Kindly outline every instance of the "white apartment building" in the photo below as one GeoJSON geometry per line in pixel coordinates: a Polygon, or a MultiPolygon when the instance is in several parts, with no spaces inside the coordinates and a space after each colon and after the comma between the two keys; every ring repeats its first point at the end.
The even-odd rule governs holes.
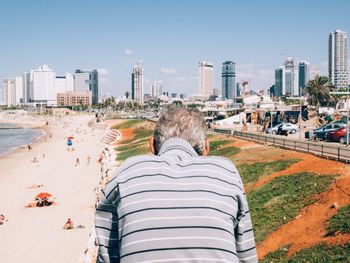
{"type": "Polygon", "coordinates": [[[22,104],[23,102],[23,78],[21,77],[15,77],[15,104],[22,104]]]}
{"type": "Polygon", "coordinates": [[[53,106],[57,104],[57,97],[56,78],[56,73],[47,65],[43,65],[36,69],[31,71],[31,75],[33,91],[33,99],[36,104],[44,105],[53,106]]]}
{"type": "Polygon", "coordinates": [[[18,105],[23,103],[23,81],[22,77],[16,77],[9,79],[5,79],[3,83],[3,96],[4,104],[8,106],[14,105],[18,105]]]}
{"type": "Polygon", "coordinates": [[[162,95],[163,93],[163,81],[154,81],[154,82],[151,87],[152,95],[152,97],[158,97],[162,95]]]}
{"type": "Polygon", "coordinates": [[[339,30],[330,33],[329,38],[329,59],[328,63],[329,77],[333,85],[337,88],[348,88],[348,67],[347,62],[348,64],[347,55],[348,50],[347,43],[348,38],[346,32],[339,30]]]}
{"type": "Polygon", "coordinates": [[[16,103],[16,90],[15,79],[4,79],[3,87],[4,93],[4,104],[8,106],[15,105],[16,103]]]}
{"type": "Polygon", "coordinates": [[[65,76],[65,91],[74,91],[74,76],[70,73],[66,73],[65,76]]]}
{"type": "Polygon", "coordinates": [[[210,62],[203,61],[199,62],[199,84],[198,91],[199,95],[208,96],[208,97],[212,95],[213,91],[214,71],[213,64],[210,62]]]}

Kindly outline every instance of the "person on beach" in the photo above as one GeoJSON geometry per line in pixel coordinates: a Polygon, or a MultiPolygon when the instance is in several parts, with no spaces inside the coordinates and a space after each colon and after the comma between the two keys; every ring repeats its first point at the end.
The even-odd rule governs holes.
{"type": "Polygon", "coordinates": [[[7,221],[4,215],[2,214],[0,214],[0,225],[1,225],[6,221],[7,221]]]}
{"type": "Polygon", "coordinates": [[[87,157],[87,165],[89,165],[91,160],[91,158],[89,154],[87,157]]]}
{"type": "Polygon", "coordinates": [[[76,158],[76,161],[75,166],[81,165],[80,164],[80,159],[78,158],[76,158]]]}
{"type": "Polygon", "coordinates": [[[64,226],[63,225],[63,229],[67,230],[75,228],[74,227],[74,225],[72,220],[70,219],[72,218],[68,218],[68,219],[64,226]]]}
{"type": "Polygon", "coordinates": [[[134,156],[126,160],[119,168],[106,186],[96,210],[95,219],[95,227],[99,246],[97,262],[121,262],[125,263],[140,262],[258,262],[251,219],[242,180],[234,164],[228,158],[209,156],[209,145],[206,135],[206,123],[198,110],[170,106],[159,118],[150,141],[150,148],[153,155],[134,156]]]}

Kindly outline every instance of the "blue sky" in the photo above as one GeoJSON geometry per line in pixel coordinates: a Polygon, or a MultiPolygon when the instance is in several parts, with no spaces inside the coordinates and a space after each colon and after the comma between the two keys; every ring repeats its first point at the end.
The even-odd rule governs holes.
{"type": "Polygon", "coordinates": [[[54,1],[50,0],[20,1],[2,1],[0,19],[0,62],[0,78],[13,77],[43,64],[48,64],[59,75],[79,69],[100,69],[100,87],[103,94],[120,95],[130,88],[130,73],[137,60],[143,61],[144,71],[145,93],[149,93],[151,83],[156,80],[164,80],[164,90],[189,94],[196,93],[198,78],[198,61],[204,60],[213,62],[215,70],[215,87],[221,89],[221,63],[227,59],[237,62],[238,80],[250,80],[252,89],[265,89],[274,82],[274,69],[281,65],[286,56],[291,56],[299,60],[306,60],[322,74],[327,74],[328,34],[338,28],[350,33],[350,0],[295,0],[291,1],[279,0],[238,1],[234,0],[100,0],[66,0],[54,1]]]}

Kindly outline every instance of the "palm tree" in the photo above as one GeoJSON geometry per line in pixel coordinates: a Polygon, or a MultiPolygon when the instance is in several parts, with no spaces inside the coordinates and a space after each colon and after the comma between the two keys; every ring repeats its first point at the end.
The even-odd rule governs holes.
{"type": "Polygon", "coordinates": [[[329,78],[325,76],[320,76],[316,75],[314,79],[309,81],[306,87],[305,86],[308,98],[308,102],[312,105],[318,107],[322,106],[320,105],[324,103],[330,101],[332,97],[331,98],[330,91],[334,88],[331,83],[329,78]]]}

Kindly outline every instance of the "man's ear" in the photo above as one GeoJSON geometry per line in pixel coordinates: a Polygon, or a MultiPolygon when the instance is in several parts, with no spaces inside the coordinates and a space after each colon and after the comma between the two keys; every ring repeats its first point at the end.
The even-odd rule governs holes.
{"type": "Polygon", "coordinates": [[[154,142],[154,138],[155,137],[151,136],[149,141],[150,145],[150,149],[153,155],[154,154],[155,154],[154,142]]]}
{"type": "Polygon", "coordinates": [[[205,142],[205,148],[202,154],[202,156],[208,156],[210,149],[210,147],[208,139],[206,139],[205,142]]]}

